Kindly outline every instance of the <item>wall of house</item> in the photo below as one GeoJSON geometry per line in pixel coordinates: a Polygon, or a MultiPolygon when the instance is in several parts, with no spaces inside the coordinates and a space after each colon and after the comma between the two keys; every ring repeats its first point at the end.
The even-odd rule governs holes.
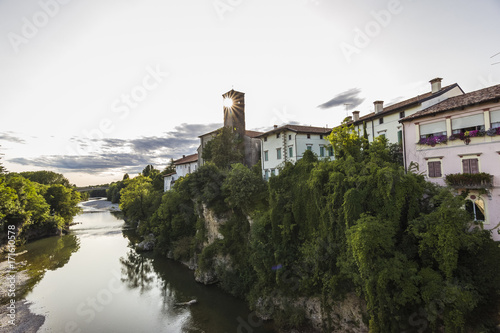
{"type": "Polygon", "coordinates": [[[164,177],[164,192],[168,191],[172,188],[173,184],[172,181],[175,182],[178,178],[176,174],[175,174],[173,175],[172,175],[164,177]]]}
{"type": "MultiPolygon", "coordinates": [[[[436,144],[435,146],[423,145],[417,143],[420,137],[420,126],[443,121],[447,122],[447,137],[451,136],[451,120],[476,114],[482,114],[485,120],[489,120],[490,111],[500,110],[500,103],[480,106],[463,110],[447,112],[431,117],[418,119],[414,122],[404,122],[405,144],[404,148],[405,164],[408,169],[412,161],[418,165],[418,172],[423,173],[427,180],[445,186],[445,176],[448,174],[463,173],[461,160],[469,158],[477,158],[479,163],[479,172],[485,172],[493,175],[493,188],[489,189],[489,195],[480,193],[476,190],[470,190],[469,197],[473,195],[484,200],[485,205],[486,217],[485,229],[492,229],[496,227],[500,222],[500,136],[472,137],[468,145],[462,140],[458,139],[444,143],[436,144]],[[441,161],[441,177],[429,177],[428,162],[441,161]]],[[[494,240],[500,240],[500,236],[494,229],[493,234],[494,240]]],[[[486,131],[491,124],[485,121],[486,131]]]]}
{"type": "Polygon", "coordinates": [[[258,163],[261,156],[261,144],[260,139],[255,138],[251,138],[247,136],[244,136],[245,161],[245,165],[249,167],[251,167],[258,163]]]}
{"type": "Polygon", "coordinates": [[[193,172],[196,171],[198,164],[198,162],[197,161],[193,161],[195,162],[180,164],[181,165],[176,165],[176,170],[177,178],[184,177],[188,174],[193,172]]]}
{"type": "MultiPolygon", "coordinates": [[[[434,98],[427,100],[416,106],[401,109],[394,113],[386,115],[382,115],[373,121],[366,121],[366,128],[369,142],[372,142],[374,138],[384,134],[390,143],[398,143],[398,131],[402,131],[402,126],[399,122],[400,118],[400,112],[404,110],[404,117],[410,116],[417,112],[443,101],[454,96],[462,95],[463,93],[459,87],[454,87],[454,88],[434,98]],[[383,124],[379,124],[379,118],[383,117],[383,124]]],[[[359,130],[360,135],[363,135],[363,125],[354,126],[356,130],[359,130]]]]}
{"type": "Polygon", "coordinates": [[[203,150],[207,143],[214,138],[216,134],[212,133],[198,137],[200,138],[200,145],[197,150],[198,156],[198,162],[197,160],[198,167],[204,165],[204,161],[202,157],[203,153],[203,150]]]}
{"type": "Polygon", "coordinates": [[[273,169],[276,176],[279,172],[279,168],[283,166],[285,159],[285,153],[282,147],[286,148],[287,161],[294,163],[299,159],[301,159],[305,151],[310,144],[311,150],[320,158],[330,158],[327,147],[329,146],[329,141],[326,139],[327,135],[323,135],[321,140],[319,134],[310,134],[310,138],[307,138],[307,133],[298,133],[288,130],[281,133],[279,138],[276,138],[276,133],[268,135],[266,142],[262,137],[261,139],[262,147],[261,156],[263,177],[266,177],[266,170],[270,176],[273,169]],[[320,157],[320,146],[325,146],[324,157],[320,157]],[[277,159],[277,149],[281,149],[281,159],[277,159]],[[268,151],[269,160],[265,162],[265,151],[268,151]],[[293,155],[291,158],[289,155],[289,147],[292,147],[293,155]],[[286,139],[285,145],[283,142],[283,135],[285,135],[286,139]]]}

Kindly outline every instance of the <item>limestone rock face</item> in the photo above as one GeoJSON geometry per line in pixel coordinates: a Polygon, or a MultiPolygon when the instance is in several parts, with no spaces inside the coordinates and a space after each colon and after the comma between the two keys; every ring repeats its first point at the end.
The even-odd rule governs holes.
{"type": "Polygon", "coordinates": [[[205,247],[208,246],[218,239],[224,239],[223,235],[219,231],[220,226],[221,226],[227,222],[227,217],[217,217],[215,213],[210,209],[207,208],[205,204],[202,204],[201,210],[201,214],[205,222],[206,236],[206,242],[204,245],[205,247]]]}
{"type": "Polygon", "coordinates": [[[155,238],[153,234],[148,234],[143,241],[136,245],[136,250],[140,252],[145,252],[154,250],[155,238]]]}
{"type": "Polygon", "coordinates": [[[305,312],[305,316],[312,329],[318,332],[326,332],[339,333],[343,332],[362,333],[366,333],[369,331],[367,325],[363,322],[362,317],[363,313],[366,313],[366,306],[365,302],[354,294],[350,293],[341,301],[331,301],[327,309],[322,307],[321,300],[317,297],[303,297],[295,298],[276,296],[277,297],[260,298],[256,304],[256,313],[262,320],[272,320],[277,310],[282,310],[287,306],[291,306],[298,309],[303,309],[305,312]]]}

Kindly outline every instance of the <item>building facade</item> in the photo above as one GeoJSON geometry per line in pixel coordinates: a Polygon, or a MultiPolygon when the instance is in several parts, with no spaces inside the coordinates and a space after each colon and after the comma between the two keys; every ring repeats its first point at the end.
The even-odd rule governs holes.
{"type": "Polygon", "coordinates": [[[402,130],[402,126],[399,122],[400,119],[409,116],[452,97],[464,94],[463,90],[456,83],[445,87],[441,87],[442,78],[436,78],[430,81],[431,87],[431,91],[427,93],[384,107],[383,101],[374,101],[374,112],[361,117],[359,111],[353,111],[350,123],[354,125],[356,130],[363,136],[365,126],[369,142],[373,141],[375,137],[382,136],[386,137],[389,143],[402,143],[403,137],[402,130]]]}
{"type": "Polygon", "coordinates": [[[400,120],[404,133],[403,152],[406,169],[416,169],[425,176],[427,180],[443,186],[450,185],[455,193],[467,192],[466,209],[471,212],[474,219],[481,222],[485,229],[492,230],[492,235],[495,240],[500,240],[498,229],[500,221],[500,85],[491,87],[454,97],[400,120]]]}
{"type": "Polygon", "coordinates": [[[185,154],[181,159],[173,161],[176,169],[175,173],[168,174],[164,176],[164,191],[169,191],[173,186],[176,180],[189,174],[196,171],[198,167],[198,154],[194,154],[186,156],[185,154]]]}
{"type": "MultiPolygon", "coordinates": [[[[260,140],[256,137],[262,133],[260,132],[246,130],[245,117],[245,104],[244,93],[233,90],[231,90],[222,95],[223,99],[223,107],[224,127],[231,128],[233,132],[237,133],[239,137],[243,139],[244,159],[244,164],[250,167],[258,163],[260,155],[260,140]]],[[[198,166],[202,166],[205,162],[202,157],[203,155],[203,150],[208,142],[212,140],[217,135],[218,129],[199,136],[200,142],[198,149],[198,166]]]]}
{"type": "Polygon", "coordinates": [[[333,150],[327,138],[331,131],[331,129],[319,127],[291,125],[286,125],[279,127],[275,125],[273,129],[259,135],[258,137],[261,143],[261,161],[263,177],[267,180],[270,176],[279,174],[279,168],[284,166],[285,162],[290,162],[294,163],[300,159],[306,150],[310,150],[320,158],[333,158],[333,150]]]}

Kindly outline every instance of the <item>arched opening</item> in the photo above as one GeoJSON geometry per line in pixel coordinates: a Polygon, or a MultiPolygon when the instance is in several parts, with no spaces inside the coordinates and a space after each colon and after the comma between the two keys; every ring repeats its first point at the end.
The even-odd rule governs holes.
{"type": "Polygon", "coordinates": [[[471,196],[471,198],[466,200],[465,209],[470,213],[472,218],[476,221],[485,221],[485,205],[484,201],[480,198],[476,198],[475,196],[471,196]]]}

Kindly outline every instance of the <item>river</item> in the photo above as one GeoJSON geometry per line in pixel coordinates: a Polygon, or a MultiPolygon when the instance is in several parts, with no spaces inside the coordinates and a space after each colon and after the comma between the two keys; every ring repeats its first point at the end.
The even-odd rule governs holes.
{"type": "Polygon", "coordinates": [[[194,281],[193,272],[177,262],[150,253],[140,254],[135,251],[133,244],[137,239],[134,230],[129,230],[119,214],[110,211],[111,203],[102,200],[83,203],[84,213],[75,217],[75,222],[81,223],[71,227],[71,232],[67,235],[39,240],[29,244],[20,250],[28,250],[21,258],[27,261],[27,268],[31,278],[25,297],[30,303],[31,312],[45,316],[45,322],[38,332],[87,332],[91,333],[106,332],[192,332],[221,333],[225,332],[258,333],[276,332],[271,325],[259,323],[244,302],[231,296],[214,286],[205,286],[194,281]],[[178,305],[195,299],[198,303],[190,305],[178,305]]]}

